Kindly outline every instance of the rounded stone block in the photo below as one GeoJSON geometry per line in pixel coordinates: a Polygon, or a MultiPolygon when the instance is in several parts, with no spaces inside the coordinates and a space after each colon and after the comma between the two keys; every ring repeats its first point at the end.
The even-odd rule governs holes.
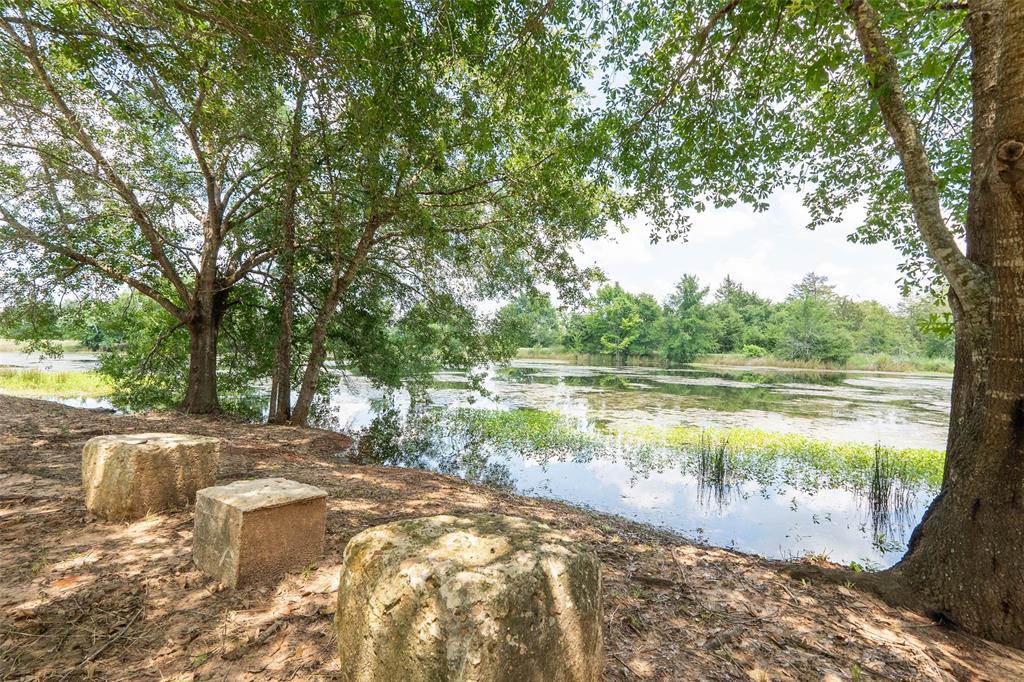
{"type": "Polygon", "coordinates": [[[197,490],[214,484],[217,473],[219,440],[209,437],[164,433],[142,433],[99,436],[91,439],[84,445],[82,457],[82,478],[87,509],[98,516],[111,520],[127,520],[143,517],[148,513],[185,507],[194,500],[197,490]]]}
{"type": "Polygon", "coordinates": [[[326,492],[316,487],[281,478],[238,481],[201,490],[197,493],[193,542],[193,560],[198,567],[229,588],[274,579],[291,570],[304,568],[321,556],[325,540],[326,520],[326,492]]]}
{"type": "Polygon", "coordinates": [[[462,517],[440,516],[399,521],[371,528],[353,537],[346,547],[340,578],[335,621],[342,681],[369,682],[376,680],[479,682],[591,682],[599,679],[602,671],[602,613],[600,563],[596,555],[561,533],[535,521],[493,514],[475,514],[462,517]]]}

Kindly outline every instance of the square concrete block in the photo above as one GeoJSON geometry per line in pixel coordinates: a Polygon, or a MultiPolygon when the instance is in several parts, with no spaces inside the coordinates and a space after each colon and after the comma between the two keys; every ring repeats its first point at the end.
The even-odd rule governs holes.
{"type": "Polygon", "coordinates": [[[86,506],[89,511],[108,520],[125,520],[143,517],[150,512],[181,508],[193,501],[197,490],[211,485],[216,481],[219,439],[199,436],[163,433],[143,433],[100,436],[90,439],[82,450],[82,476],[86,506]]]}
{"type": "Polygon", "coordinates": [[[325,538],[326,514],[326,492],[316,487],[281,478],[271,478],[236,482],[200,490],[197,495],[195,525],[193,540],[193,560],[198,567],[229,588],[276,578],[291,570],[307,566],[322,554],[325,538]]]}

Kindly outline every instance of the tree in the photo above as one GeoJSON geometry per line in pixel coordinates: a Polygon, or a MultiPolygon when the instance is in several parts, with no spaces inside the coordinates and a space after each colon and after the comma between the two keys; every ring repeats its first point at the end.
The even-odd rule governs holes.
{"type": "Polygon", "coordinates": [[[662,311],[651,294],[633,294],[624,290],[619,284],[600,286],[593,297],[586,303],[586,312],[571,319],[569,325],[570,348],[579,352],[612,355],[616,362],[625,363],[630,356],[648,356],[654,353],[658,345],[659,319],[662,311]]]}
{"type": "Polygon", "coordinates": [[[163,312],[149,316],[117,362],[118,386],[144,382],[162,405],[184,385],[183,408],[194,413],[219,409],[219,383],[234,388],[271,376],[270,420],[303,424],[326,383],[322,368],[330,355],[347,358],[388,382],[396,367],[371,364],[409,355],[372,352],[340,327],[342,319],[393,338],[428,325],[454,329],[447,358],[474,361],[507,355],[507,344],[495,341],[491,320],[468,311],[473,298],[509,298],[548,282],[571,300],[590,276],[574,263],[568,248],[582,239],[597,236],[618,211],[608,174],[596,163],[605,148],[581,93],[591,50],[588,29],[568,3],[498,0],[480,3],[391,3],[363,6],[269,0],[260,3],[101,1],[92,4],[11,2],[0,18],[0,118],[18,134],[5,141],[6,163],[0,169],[0,240],[14,252],[3,275],[10,286],[112,298],[131,288],[154,301],[163,312]],[[179,373],[180,341],[188,341],[189,372],[179,373]],[[234,327],[233,316],[249,325],[248,334],[234,327]]]}
{"type": "Polygon", "coordinates": [[[714,302],[710,307],[709,313],[715,332],[718,350],[725,353],[738,351],[746,345],[755,345],[768,350],[774,349],[775,343],[775,334],[770,322],[773,311],[770,301],[746,289],[740,284],[727,275],[715,293],[714,302]]]}
{"type": "Polygon", "coordinates": [[[950,322],[952,314],[944,298],[935,298],[928,295],[905,299],[900,303],[900,313],[909,334],[921,352],[930,357],[939,357],[952,359],[954,355],[954,336],[950,322]]]}
{"type": "MultiPolygon", "coordinates": [[[[474,300],[510,298],[549,283],[567,299],[577,298],[590,273],[576,265],[569,250],[581,240],[602,234],[606,218],[616,219],[617,207],[609,176],[597,165],[603,146],[580,96],[587,60],[585,26],[575,21],[568,5],[510,1],[422,7],[403,3],[365,9],[348,34],[329,37],[320,58],[332,88],[323,93],[311,82],[310,146],[317,163],[298,190],[297,209],[304,236],[295,253],[310,320],[306,352],[290,422],[304,424],[323,385],[323,365],[332,349],[343,352],[336,317],[354,305],[373,312],[388,311],[390,324],[398,324],[414,310],[420,318],[431,313],[438,328],[454,322],[444,317],[457,310],[461,324],[471,320],[482,337],[490,337],[490,322],[467,312],[474,300]],[[353,62],[349,51],[355,39],[365,58],[353,62]],[[337,91],[337,100],[323,105],[337,91]]],[[[508,349],[504,344],[468,344],[475,348],[508,349]]]]}
{"type": "Polygon", "coordinates": [[[810,273],[796,284],[781,311],[782,321],[778,350],[786,359],[815,360],[839,363],[845,362],[853,352],[853,343],[849,332],[843,328],[838,307],[843,301],[836,294],[832,285],[828,284],[827,278],[810,273]]]}
{"type": "Polygon", "coordinates": [[[552,305],[550,294],[530,292],[517,297],[497,311],[497,319],[500,324],[507,325],[518,347],[528,348],[533,347],[550,347],[556,345],[562,337],[561,323],[557,309],[552,305]]]}
{"type": "Polygon", "coordinates": [[[948,287],[956,335],[956,364],[944,483],[912,538],[906,557],[882,577],[894,592],[916,595],[927,607],[976,633],[1024,647],[1024,443],[1021,403],[1024,392],[1024,260],[1020,256],[1024,242],[1024,90],[1024,3],[1004,0],[968,0],[962,3],[900,2],[893,0],[813,0],[809,2],[763,2],[755,0],[670,0],[635,3],[622,1],[608,10],[614,34],[608,41],[606,69],[630,74],[605,81],[618,141],[618,169],[640,195],[664,236],[685,232],[685,209],[743,201],[763,210],[770,192],[782,187],[810,187],[807,199],[814,226],[838,220],[850,204],[866,201],[868,219],[853,237],[863,241],[890,240],[906,254],[905,284],[948,287]]]}
{"type": "Polygon", "coordinates": [[[701,286],[696,276],[687,274],[678,281],[673,292],[666,300],[662,317],[660,334],[666,359],[676,363],[687,363],[716,349],[712,325],[708,318],[708,310],[704,302],[709,290],[701,286]]]}
{"type": "Polygon", "coordinates": [[[275,114],[283,102],[272,82],[263,77],[263,64],[240,40],[197,15],[162,4],[103,2],[83,4],[7,2],[0,20],[0,119],[9,134],[2,142],[6,157],[0,169],[0,240],[19,249],[9,276],[15,280],[26,271],[57,289],[109,291],[111,285],[131,288],[157,303],[170,316],[171,330],[187,329],[189,367],[182,408],[193,413],[217,410],[217,351],[220,326],[232,300],[232,291],[275,254],[267,244],[264,189],[277,175],[266,148],[275,138],[275,114]]]}
{"type": "Polygon", "coordinates": [[[919,346],[904,322],[888,308],[875,301],[860,301],[852,304],[857,313],[857,325],[851,328],[848,321],[843,321],[854,340],[854,346],[858,352],[871,353],[882,353],[900,355],[908,355],[918,350],[919,346]]]}

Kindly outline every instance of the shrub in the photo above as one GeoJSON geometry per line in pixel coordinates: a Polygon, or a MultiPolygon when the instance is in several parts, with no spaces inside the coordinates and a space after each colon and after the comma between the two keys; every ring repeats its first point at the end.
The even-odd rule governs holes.
{"type": "Polygon", "coordinates": [[[747,358],[762,357],[766,356],[768,353],[766,349],[758,345],[752,344],[747,344],[742,347],[741,352],[742,355],[747,358]]]}

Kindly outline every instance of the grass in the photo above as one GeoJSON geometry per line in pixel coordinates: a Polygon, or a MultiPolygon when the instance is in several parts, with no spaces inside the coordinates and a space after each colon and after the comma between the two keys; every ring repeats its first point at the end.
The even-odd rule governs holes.
{"type": "Polygon", "coordinates": [[[951,359],[920,356],[892,356],[884,353],[872,354],[859,353],[852,356],[844,363],[836,363],[808,360],[790,360],[773,356],[748,357],[740,354],[716,354],[701,357],[695,364],[726,366],[770,367],[833,370],[844,370],[929,373],[949,374],[953,373],[953,363],[951,359]]]}
{"type": "Polygon", "coordinates": [[[434,438],[455,436],[456,450],[464,452],[470,444],[513,451],[541,463],[553,459],[586,462],[598,458],[612,458],[626,463],[632,474],[641,476],[681,466],[714,490],[725,490],[737,480],[754,480],[766,486],[782,482],[807,491],[828,487],[854,489],[878,501],[894,501],[907,491],[925,488],[936,490],[941,484],[945,457],[942,451],[923,448],[887,448],[874,444],[827,441],[794,434],[746,428],[715,429],[692,426],[638,426],[609,430],[585,431],[561,414],[533,409],[498,410],[465,408],[436,413],[434,438]]]}
{"type": "Polygon", "coordinates": [[[895,479],[908,488],[923,486],[936,489],[941,485],[945,455],[942,451],[924,448],[885,448],[872,444],[818,440],[795,434],[773,432],[747,428],[707,429],[696,427],[666,427],[644,426],[620,431],[620,437],[638,442],[661,445],[680,450],[701,452],[705,441],[727,445],[736,469],[755,479],[771,477],[776,465],[781,465],[783,478],[794,484],[804,483],[813,486],[845,487],[850,486],[870,491],[875,478],[895,479]],[[884,453],[884,462],[879,462],[879,452],[884,453]]]}
{"type": "Polygon", "coordinates": [[[47,397],[70,398],[104,397],[110,395],[113,388],[106,378],[95,372],[46,372],[36,369],[0,368],[0,392],[25,397],[47,397]]]}

